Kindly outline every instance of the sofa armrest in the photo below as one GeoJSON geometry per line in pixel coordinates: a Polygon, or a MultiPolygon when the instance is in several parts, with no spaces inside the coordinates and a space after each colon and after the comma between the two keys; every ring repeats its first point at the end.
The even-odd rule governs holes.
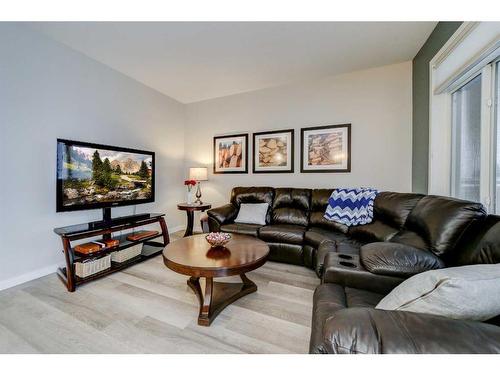
{"type": "Polygon", "coordinates": [[[386,275],[377,275],[366,270],[360,263],[359,256],[355,255],[330,252],[325,257],[322,280],[323,283],[334,283],[346,287],[365,290],[380,294],[387,294],[398,285],[405,280],[404,278],[386,275]]]}
{"type": "Polygon", "coordinates": [[[220,226],[231,222],[237,217],[238,212],[238,208],[232,204],[226,204],[226,205],[212,209],[208,210],[207,213],[209,220],[208,222],[210,231],[215,232],[220,231],[220,226]]]}
{"type": "Polygon", "coordinates": [[[443,261],[432,252],[404,244],[387,242],[373,242],[361,247],[360,252],[360,257],[362,265],[370,272],[376,274],[402,277],[406,278],[425,271],[442,268],[445,266],[443,261]]]}
{"type": "Polygon", "coordinates": [[[325,240],[321,242],[316,253],[316,259],[314,267],[317,274],[320,279],[324,271],[324,268],[326,257],[329,253],[335,253],[337,250],[337,246],[335,241],[329,240],[325,240]]]}
{"type": "Polygon", "coordinates": [[[500,353],[500,327],[482,322],[457,320],[426,314],[401,311],[388,311],[371,308],[350,308],[336,311],[325,323],[323,329],[323,340],[321,352],[343,354],[391,354],[406,353],[410,354],[427,353],[445,354],[464,353],[500,353]]]}

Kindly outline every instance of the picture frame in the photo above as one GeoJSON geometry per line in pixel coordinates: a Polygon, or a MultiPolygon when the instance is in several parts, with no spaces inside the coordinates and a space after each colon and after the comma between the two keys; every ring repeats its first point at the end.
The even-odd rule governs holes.
{"type": "Polygon", "coordinates": [[[248,134],[234,134],[236,135],[213,136],[214,148],[214,159],[213,174],[227,174],[248,173],[248,134]]]}
{"type": "Polygon", "coordinates": [[[351,172],[351,124],[341,124],[337,125],[332,125],[301,128],[301,173],[322,173],[351,172]]]}
{"type": "Polygon", "coordinates": [[[287,129],[285,130],[277,130],[253,133],[253,173],[294,173],[294,129],[287,129]]]}

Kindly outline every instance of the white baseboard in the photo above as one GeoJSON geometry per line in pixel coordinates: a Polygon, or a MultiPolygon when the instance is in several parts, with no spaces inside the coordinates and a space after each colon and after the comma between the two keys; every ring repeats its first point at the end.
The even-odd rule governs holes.
{"type": "Polygon", "coordinates": [[[0,290],[4,290],[24,283],[56,272],[59,265],[54,263],[53,265],[49,266],[20,275],[6,280],[0,281],[0,290]]]}
{"type": "MultiPolygon", "coordinates": [[[[55,264],[50,266],[49,266],[30,272],[8,279],[4,280],[0,280],[0,291],[22,284],[27,282],[56,272],[59,265],[55,264]]],[[[185,226],[181,225],[169,229],[169,234],[171,234],[183,230],[185,230],[185,226]]]]}

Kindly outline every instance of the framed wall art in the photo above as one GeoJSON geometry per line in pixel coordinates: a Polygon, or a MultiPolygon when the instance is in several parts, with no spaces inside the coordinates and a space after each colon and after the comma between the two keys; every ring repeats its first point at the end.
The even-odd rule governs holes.
{"type": "Polygon", "coordinates": [[[231,173],[248,173],[248,134],[237,134],[239,135],[215,136],[214,139],[214,174],[231,173]]]}
{"type": "Polygon", "coordinates": [[[294,169],[294,129],[288,129],[286,130],[261,132],[253,133],[253,173],[293,173],[294,169]]]}
{"type": "Polygon", "coordinates": [[[307,173],[330,172],[351,172],[351,124],[343,124],[341,125],[333,125],[303,128],[301,130],[301,172],[307,173]]]}

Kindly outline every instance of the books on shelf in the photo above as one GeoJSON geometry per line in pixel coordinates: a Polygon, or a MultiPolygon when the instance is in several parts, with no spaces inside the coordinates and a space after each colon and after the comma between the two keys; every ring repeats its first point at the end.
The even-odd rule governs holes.
{"type": "Polygon", "coordinates": [[[119,245],[119,240],[115,239],[104,239],[97,241],[93,241],[77,245],[74,247],[74,251],[80,254],[87,255],[97,252],[105,248],[110,248],[115,247],[119,245]]]}
{"type": "Polygon", "coordinates": [[[151,237],[158,235],[160,233],[157,231],[149,231],[143,230],[145,231],[139,231],[131,234],[127,236],[127,240],[132,241],[137,241],[151,237]]]}

